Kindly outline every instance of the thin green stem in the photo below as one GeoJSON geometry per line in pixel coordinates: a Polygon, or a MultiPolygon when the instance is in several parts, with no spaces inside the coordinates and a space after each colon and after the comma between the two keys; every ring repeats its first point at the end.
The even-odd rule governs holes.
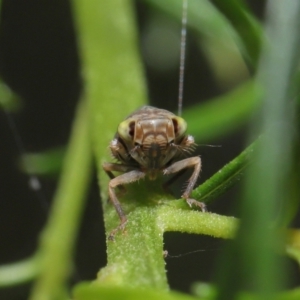
{"type": "Polygon", "coordinates": [[[24,283],[34,279],[39,274],[40,270],[40,257],[36,256],[31,257],[31,258],[6,265],[0,265],[0,287],[5,287],[12,286],[24,283]]]}
{"type": "Polygon", "coordinates": [[[34,286],[30,300],[45,300],[56,299],[65,293],[66,281],[72,269],[72,253],[83,209],[86,190],[90,179],[91,157],[90,142],[88,128],[88,116],[85,103],[81,102],[79,106],[75,121],[69,146],[67,152],[58,189],[55,196],[53,205],[48,223],[42,235],[41,243],[37,254],[40,259],[40,275],[34,286]]]}
{"type": "Polygon", "coordinates": [[[206,203],[212,201],[225,192],[235,184],[240,181],[244,173],[247,166],[249,165],[253,158],[253,153],[256,147],[257,142],[255,142],[249,146],[240,154],[216,173],[214,175],[193,191],[192,196],[193,198],[206,203]]]}

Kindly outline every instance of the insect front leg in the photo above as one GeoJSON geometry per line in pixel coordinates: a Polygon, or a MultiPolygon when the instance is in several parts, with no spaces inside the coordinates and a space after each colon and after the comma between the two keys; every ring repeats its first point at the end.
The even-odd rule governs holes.
{"type": "Polygon", "coordinates": [[[202,211],[206,211],[206,206],[204,203],[197,201],[194,199],[190,198],[190,195],[196,183],[198,177],[201,170],[201,161],[200,157],[196,156],[197,157],[190,157],[174,163],[165,169],[163,170],[163,174],[166,174],[165,175],[179,172],[187,168],[194,167],[194,170],[192,176],[188,179],[188,184],[182,196],[186,201],[189,205],[190,207],[193,205],[200,207],[202,211]]]}
{"type": "Polygon", "coordinates": [[[106,173],[110,178],[110,179],[114,179],[116,176],[112,173],[113,171],[125,173],[130,171],[135,170],[135,168],[124,164],[112,163],[110,163],[104,162],[102,165],[103,168],[106,173]]]}
{"type": "Polygon", "coordinates": [[[132,170],[132,167],[120,164],[104,163],[103,166],[104,169],[111,179],[108,186],[110,199],[116,210],[120,219],[120,223],[118,227],[113,230],[110,234],[108,238],[113,241],[114,235],[120,230],[124,230],[127,222],[127,218],[116,195],[115,190],[116,187],[133,182],[145,177],[145,173],[141,171],[137,170],[132,170]],[[113,176],[112,171],[127,172],[127,173],[120,175],[116,177],[110,177],[113,176]]]}
{"type": "MultiPolygon", "coordinates": [[[[110,179],[114,179],[116,176],[111,172],[113,171],[125,173],[130,171],[135,169],[127,165],[114,163],[110,163],[104,162],[102,165],[103,168],[107,175],[108,175],[110,179]]],[[[119,185],[118,188],[123,192],[127,191],[126,190],[122,185],[119,185]]]]}

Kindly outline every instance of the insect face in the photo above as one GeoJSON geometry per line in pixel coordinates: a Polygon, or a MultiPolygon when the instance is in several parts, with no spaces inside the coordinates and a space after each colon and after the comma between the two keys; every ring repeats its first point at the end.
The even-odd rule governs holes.
{"type": "Polygon", "coordinates": [[[124,157],[124,153],[119,153],[115,155],[116,149],[114,145],[111,146],[112,153],[116,158],[125,157],[125,160],[121,158],[121,161],[128,162],[133,159],[148,174],[151,179],[155,179],[157,172],[163,168],[177,155],[180,150],[180,146],[183,140],[187,125],[185,121],[181,118],[176,116],[168,111],[148,106],[145,106],[131,115],[124,121],[119,124],[117,136],[119,141],[125,146],[125,149],[121,147],[119,152],[128,152],[124,157]]]}

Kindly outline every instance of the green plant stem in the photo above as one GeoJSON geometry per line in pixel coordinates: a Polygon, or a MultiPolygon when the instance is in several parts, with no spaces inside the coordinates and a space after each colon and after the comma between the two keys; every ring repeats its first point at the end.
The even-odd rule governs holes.
{"type": "Polygon", "coordinates": [[[73,0],[72,2],[81,58],[82,69],[85,85],[85,92],[89,107],[92,144],[98,170],[98,176],[102,199],[106,204],[107,196],[107,186],[109,178],[102,169],[102,162],[111,160],[108,147],[116,132],[118,124],[133,111],[147,102],[147,97],[142,68],[137,47],[137,35],[135,27],[135,19],[132,2],[128,0],[104,1],[93,0],[89,1],[81,0],[73,0]]]}
{"type": "Polygon", "coordinates": [[[42,235],[41,242],[37,255],[40,260],[40,274],[37,281],[34,286],[30,300],[38,300],[58,299],[64,295],[66,285],[66,281],[72,269],[72,253],[83,209],[86,190],[90,179],[91,159],[90,141],[88,127],[88,116],[85,103],[81,102],[78,109],[72,133],[71,140],[67,152],[58,189],[55,195],[50,217],[47,225],[42,235]]]}
{"type": "Polygon", "coordinates": [[[250,163],[253,159],[253,153],[255,149],[258,142],[254,142],[249,146],[239,155],[221,169],[206,181],[198,187],[194,189],[192,193],[192,197],[197,200],[207,203],[217,198],[217,197],[225,192],[235,184],[240,181],[244,173],[246,168],[250,163]]]}
{"type": "MultiPolygon", "coordinates": [[[[139,206],[132,204],[133,209],[127,214],[128,222],[124,233],[119,232],[115,237],[115,242],[108,242],[108,265],[99,272],[97,282],[100,284],[114,284],[119,286],[140,287],[145,287],[162,290],[168,290],[167,279],[166,281],[163,256],[163,234],[167,231],[174,231],[198,234],[203,234],[221,238],[233,238],[237,227],[237,219],[210,213],[203,213],[196,211],[172,207],[166,200],[165,196],[158,197],[150,193],[150,197],[155,196],[157,203],[150,203],[147,201],[139,206]],[[158,203],[165,203],[161,205],[158,203]]],[[[124,207],[128,208],[127,202],[132,201],[132,194],[121,199],[124,207]]],[[[116,213],[112,207],[109,213],[116,220],[116,213]]],[[[114,222],[114,228],[118,223],[114,222]]]]}
{"type": "Polygon", "coordinates": [[[235,234],[237,228],[238,222],[236,218],[224,216],[212,213],[195,211],[189,210],[189,211],[180,209],[170,208],[167,204],[158,209],[158,219],[157,221],[163,232],[172,231],[182,232],[194,234],[202,234],[211,236],[217,238],[222,238],[226,239],[233,238],[235,234]]]}
{"type": "Polygon", "coordinates": [[[33,256],[31,258],[14,263],[9,264],[0,266],[0,287],[5,287],[12,286],[24,283],[36,278],[40,271],[40,260],[38,256],[33,256]]]}
{"type": "MultiPolygon", "coordinates": [[[[107,266],[99,272],[97,280],[98,284],[106,284],[131,287],[138,287],[151,288],[155,290],[168,291],[168,285],[164,267],[165,265],[163,258],[163,233],[157,222],[157,207],[140,207],[135,209],[129,214],[127,214],[128,222],[124,233],[119,232],[115,237],[115,241],[107,244],[107,266]]],[[[116,212],[112,211],[114,218],[116,221],[116,212]]]]}
{"type": "Polygon", "coordinates": [[[152,289],[139,287],[133,289],[129,287],[120,287],[105,285],[107,286],[99,285],[92,285],[88,283],[83,283],[78,285],[75,289],[74,294],[76,300],[99,300],[100,298],[104,300],[114,300],[118,299],[131,300],[138,300],[142,299],[151,300],[195,300],[192,296],[173,291],[166,293],[159,292],[152,289]]]}

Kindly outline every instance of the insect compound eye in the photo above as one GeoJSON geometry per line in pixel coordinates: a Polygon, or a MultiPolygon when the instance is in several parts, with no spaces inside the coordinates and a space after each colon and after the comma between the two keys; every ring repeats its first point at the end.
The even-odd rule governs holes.
{"type": "Polygon", "coordinates": [[[126,140],[133,140],[135,132],[135,121],[131,119],[129,119],[120,123],[118,127],[118,132],[121,138],[125,139],[126,140]]]}
{"type": "Polygon", "coordinates": [[[174,128],[174,132],[176,137],[179,137],[184,135],[187,129],[187,124],[185,120],[182,118],[177,116],[173,118],[172,119],[172,120],[174,128]]]}

